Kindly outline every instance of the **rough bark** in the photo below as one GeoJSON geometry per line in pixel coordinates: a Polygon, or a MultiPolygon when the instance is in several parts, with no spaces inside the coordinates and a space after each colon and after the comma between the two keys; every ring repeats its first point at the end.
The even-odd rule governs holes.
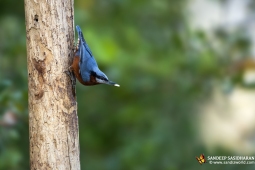
{"type": "Polygon", "coordinates": [[[30,169],[67,169],[80,170],[78,121],[76,99],[73,95],[71,83],[69,77],[64,73],[68,68],[71,63],[73,52],[74,33],[73,10],[73,0],[25,0],[26,34],[27,32],[27,52],[28,74],[29,119],[30,153],[30,169]]]}

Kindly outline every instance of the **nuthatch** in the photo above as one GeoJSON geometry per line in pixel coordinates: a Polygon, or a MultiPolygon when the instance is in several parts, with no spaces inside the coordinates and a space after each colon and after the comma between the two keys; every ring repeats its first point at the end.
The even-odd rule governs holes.
{"type": "MultiPolygon", "coordinates": [[[[91,50],[90,49],[83,36],[83,34],[79,26],[77,24],[76,29],[78,33],[78,40],[75,55],[73,59],[73,62],[69,69],[75,76],[79,81],[81,83],[84,85],[89,86],[100,84],[106,84],[115,86],[119,87],[119,85],[109,80],[107,76],[99,69],[96,61],[92,54],[91,50]]],[[[76,81],[71,79],[71,80],[75,82],[76,81]]]]}

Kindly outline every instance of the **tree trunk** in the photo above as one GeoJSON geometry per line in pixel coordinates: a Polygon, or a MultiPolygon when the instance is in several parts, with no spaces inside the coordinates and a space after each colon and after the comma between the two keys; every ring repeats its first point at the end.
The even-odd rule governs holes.
{"type": "Polygon", "coordinates": [[[68,76],[63,72],[69,69],[73,55],[74,35],[74,24],[73,19],[74,13],[73,0],[25,0],[26,34],[27,32],[27,52],[28,74],[29,119],[30,153],[30,169],[67,169],[80,170],[79,145],[78,121],[77,112],[76,97],[73,96],[71,82],[68,76]]]}

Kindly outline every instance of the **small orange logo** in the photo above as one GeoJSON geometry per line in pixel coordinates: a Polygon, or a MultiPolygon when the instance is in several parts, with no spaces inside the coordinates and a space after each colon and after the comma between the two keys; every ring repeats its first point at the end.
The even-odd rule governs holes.
{"type": "Polygon", "coordinates": [[[202,165],[202,164],[207,162],[206,161],[204,154],[201,154],[200,157],[196,157],[197,161],[202,165]]]}

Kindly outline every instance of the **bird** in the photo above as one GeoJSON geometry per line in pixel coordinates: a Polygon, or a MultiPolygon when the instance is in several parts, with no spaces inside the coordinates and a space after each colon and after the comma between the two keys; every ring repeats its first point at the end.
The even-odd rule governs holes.
{"type": "MultiPolygon", "coordinates": [[[[78,35],[78,40],[74,57],[71,66],[69,67],[69,71],[78,79],[80,83],[86,86],[91,86],[101,84],[105,84],[120,87],[120,85],[114,82],[110,81],[106,75],[100,70],[96,61],[87,43],[84,38],[83,34],[80,27],[77,24],[76,28],[78,35]]],[[[76,82],[71,77],[72,82],[76,82]]]]}

